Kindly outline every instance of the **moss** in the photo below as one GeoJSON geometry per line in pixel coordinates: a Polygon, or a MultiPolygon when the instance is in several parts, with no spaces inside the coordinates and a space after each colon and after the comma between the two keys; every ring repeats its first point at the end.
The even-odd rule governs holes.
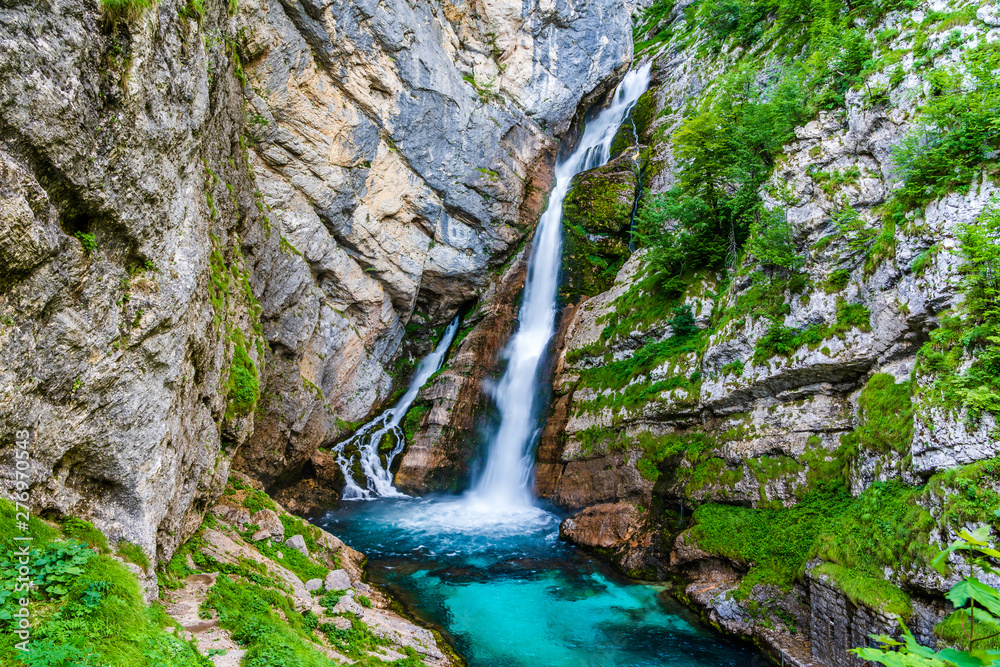
{"type": "Polygon", "coordinates": [[[815,574],[826,575],[837,585],[855,605],[862,605],[886,614],[893,614],[905,620],[913,614],[912,604],[908,595],[901,589],[882,578],[867,576],[857,571],[832,563],[822,563],[815,570],[815,574]]]}
{"type": "Polygon", "coordinates": [[[572,301],[581,295],[594,295],[608,289],[613,282],[618,270],[629,255],[629,230],[636,189],[635,166],[624,156],[606,166],[576,175],[563,204],[563,224],[566,231],[563,242],[564,278],[559,292],[562,298],[572,301]]]}
{"type": "Polygon", "coordinates": [[[776,356],[790,357],[799,349],[804,346],[814,349],[818,348],[824,340],[834,337],[843,339],[848,331],[855,329],[863,331],[870,331],[870,313],[866,305],[846,302],[842,297],[837,299],[835,320],[833,324],[815,324],[799,329],[785,326],[776,320],[772,322],[771,326],[756,343],[753,358],[754,364],[761,364],[776,356]]]}
{"type": "Polygon", "coordinates": [[[884,373],[872,375],[858,399],[858,415],[859,423],[853,432],[842,436],[841,441],[845,446],[850,456],[860,450],[885,454],[891,452],[908,453],[914,430],[914,413],[911,396],[911,383],[908,381],[897,384],[894,377],[884,373]]]}
{"type": "Polygon", "coordinates": [[[149,10],[156,6],[158,0],[100,0],[100,5],[102,13],[106,18],[114,22],[119,20],[130,21],[136,20],[149,10]]]}
{"type": "Polygon", "coordinates": [[[827,294],[842,291],[846,288],[850,278],[850,271],[843,269],[837,269],[830,273],[822,287],[827,294]]]}
{"type": "Polygon", "coordinates": [[[938,551],[930,545],[930,533],[935,527],[935,520],[919,502],[924,493],[922,487],[909,487],[898,481],[874,483],[851,503],[839,521],[829,524],[819,540],[815,552],[818,557],[872,578],[885,579],[885,567],[901,572],[915,566],[928,567],[938,551]]]}
{"type": "Polygon", "coordinates": [[[710,553],[748,564],[749,570],[734,593],[736,599],[745,599],[756,584],[772,584],[786,590],[803,574],[806,563],[822,531],[841,516],[851,499],[841,485],[826,485],[810,492],[795,506],[779,509],[758,509],[709,503],[695,509],[692,535],[699,547],[710,553]]]}
{"type": "Polygon", "coordinates": [[[404,418],[401,425],[407,442],[412,443],[418,429],[425,416],[430,410],[430,406],[425,404],[418,404],[411,407],[404,418]]]}
{"type": "Polygon", "coordinates": [[[226,387],[228,400],[227,417],[240,416],[251,413],[256,405],[260,395],[260,391],[257,368],[247,351],[244,335],[237,328],[232,335],[234,345],[233,358],[226,387]]]}
{"type": "Polygon", "coordinates": [[[759,484],[763,485],[770,481],[799,474],[806,468],[793,458],[785,456],[761,456],[763,457],[745,459],[745,464],[759,484]]]}

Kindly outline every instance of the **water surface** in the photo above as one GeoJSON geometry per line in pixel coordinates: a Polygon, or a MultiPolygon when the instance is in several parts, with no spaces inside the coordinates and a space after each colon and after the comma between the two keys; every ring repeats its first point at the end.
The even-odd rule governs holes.
{"type": "Polygon", "coordinates": [[[558,516],[537,506],[499,515],[491,506],[476,507],[465,498],[448,497],[424,499],[391,499],[346,503],[317,522],[367,554],[371,580],[390,589],[419,619],[439,627],[472,667],[597,667],[669,665],[679,667],[733,667],[764,663],[752,648],[730,641],[699,623],[692,614],[668,597],[661,586],[631,582],[558,539],[558,516]]]}

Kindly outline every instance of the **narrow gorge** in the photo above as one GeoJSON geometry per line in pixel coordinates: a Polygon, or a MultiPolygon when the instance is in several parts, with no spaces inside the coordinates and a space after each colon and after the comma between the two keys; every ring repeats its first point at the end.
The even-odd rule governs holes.
{"type": "Polygon", "coordinates": [[[0,665],[44,666],[611,665],[862,667],[984,667],[1000,664],[1000,312],[1000,7],[986,0],[648,0],[424,2],[420,0],[8,0],[0,4],[0,665]]]}

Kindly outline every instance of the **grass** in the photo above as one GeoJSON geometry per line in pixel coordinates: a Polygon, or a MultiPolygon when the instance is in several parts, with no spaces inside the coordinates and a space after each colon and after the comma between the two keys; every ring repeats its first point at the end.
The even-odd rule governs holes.
{"type": "Polygon", "coordinates": [[[75,539],[85,543],[103,553],[109,553],[110,551],[106,538],[102,532],[95,527],[90,522],[74,517],[66,517],[61,520],[60,525],[62,532],[66,537],[75,539]]]}
{"type": "Polygon", "coordinates": [[[859,424],[852,432],[842,437],[841,442],[847,447],[848,457],[860,450],[885,454],[892,452],[908,454],[914,431],[914,411],[911,396],[911,382],[907,381],[897,384],[893,376],[883,373],[872,375],[858,399],[858,414],[859,424]]]}
{"type": "Polygon", "coordinates": [[[856,329],[862,331],[870,331],[870,312],[864,304],[850,303],[838,297],[834,324],[825,323],[812,325],[799,329],[785,326],[775,319],[768,330],[756,343],[752,359],[755,364],[761,364],[776,356],[791,357],[800,347],[807,346],[812,350],[818,348],[824,341],[833,337],[844,338],[847,332],[856,329]]]}
{"type": "Polygon", "coordinates": [[[236,583],[228,576],[220,576],[209,592],[204,605],[218,612],[220,626],[230,631],[233,637],[248,650],[242,664],[252,667],[329,667],[330,661],[314,643],[312,635],[303,616],[297,612],[285,596],[274,590],[247,583],[236,583]]]}
{"type": "Polygon", "coordinates": [[[129,22],[135,21],[139,18],[147,11],[155,7],[158,0],[100,0],[100,5],[103,16],[112,21],[117,21],[121,20],[129,22]]]}
{"type": "Polygon", "coordinates": [[[117,553],[127,561],[141,567],[144,571],[149,571],[150,567],[150,563],[148,557],[140,546],[125,540],[121,540],[118,544],[117,549],[117,553]]]}
{"type": "Polygon", "coordinates": [[[692,534],[699,547],[710,553],[740,562],[749,568],[748,574],[742,579],[735,593],[736,599],[745,599],[756,584],[772,584],[788,591],[793,582],[802,576],[806,562],[822,532],[842,515],[851,499],[841,485],[827,485],[811,491],[796,506],[780,509],[757,509],[711,503],[695,508],[692,534]]]}
{"type": "MultiPolygon", "coordinates": [[[[33,517],[30,522],[34,574],[38,585],[31,594],[34,620],[32,636],[33,650],[27,659],[13,647],[18,638],[13,634],[9,614],[14,610],[13,599],[9,596],[16,573],[16,563],[0,554],[0,664],[38,667],[54,665],[136,667],[167,665],[182,667],[206,667],[206,661],[194,647],[163,630],[172,623],[159,606],[148,607],[143,602],[135,576],[120,562],[107,554],[94,552],[83,542],[68,538],[60,529],[33,517]]],[[[0,498],[0,553],[11,553],[13,536],[17,535],[13,503],[0,498]]],[[[87,537],[89,541],[107,544],[93,533],[96,529],[85,522],[64,520],[67,532],[87,537]]]]}
{"type": "Polygon", "coordinates": [[[936,526],[933,517],[918,502],[924,492],[923,487],[909,487],[897,480],[889,482],[875,482],[848,506],[839,522],[830,524],[819,539],[815,553],[821,558],[873,578],[885,578],[884,568],[888,567],[898,572],[906,570],[914,565],[927,567],[938,551],[929,545],[929,533],[936,526]]]}

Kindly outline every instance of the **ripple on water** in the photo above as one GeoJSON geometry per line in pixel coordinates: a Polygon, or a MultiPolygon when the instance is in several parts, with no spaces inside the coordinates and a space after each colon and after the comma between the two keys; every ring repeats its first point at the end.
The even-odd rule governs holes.
{"type": "Polygon", "coordinates": [[[346,503],[317,522],[367,553],[372,581],[389,586],[421,619],[441,627],[473,667],[605,667],[669,665],[679,667],[740,667],[761,659],[752,648],[726,640],[698,623],[694,617],[663,593],[663,587],[628,581],[558,539],[559,516],[538,506],[502,511],[457,497],[346,503]]]}

